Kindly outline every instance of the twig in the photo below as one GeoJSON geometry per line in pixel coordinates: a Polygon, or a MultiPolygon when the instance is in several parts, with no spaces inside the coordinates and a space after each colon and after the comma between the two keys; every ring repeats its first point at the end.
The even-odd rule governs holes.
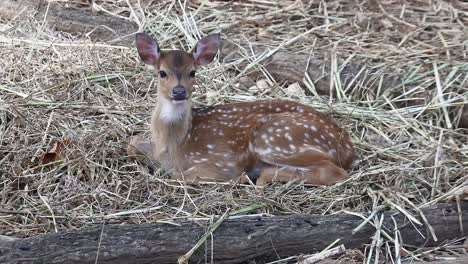
{"type": "Polygon", "coordinates": [[[313,255],[305,256],[303,260],[297,262],[297,264],[311,264],[316,263],[320,261],[337,255],[342,254],[346,251],[346,249],[344,245],[339,245],[339,246],[329,249],[313,255]]]}
{"type": "Polygon", "coordinates": [[[228,209],[202,237],[194,246],[190,251],[180,257],[179,256],[178,263],[181,264],[188,264],[190,259],[193,254],[205,241],[222,223],[229,215],[228,213],[230,210],[228,209]]]}

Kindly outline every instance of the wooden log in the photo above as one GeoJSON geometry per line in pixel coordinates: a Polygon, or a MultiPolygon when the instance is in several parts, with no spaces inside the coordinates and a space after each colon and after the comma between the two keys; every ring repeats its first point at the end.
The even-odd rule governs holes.
{"type": "MultiPolygon", "coordinates": [[[[298,83],[304,89],[306,89],[305,78],[310,78],[312,85],[319,95],[335,95],[337,89],[331,80],[334,78],[340,81],[339,85],[344,89],[351,85],[358,83],[364,84],[364,86],[376,86],[381,85],[383,90],[398,88],[401,84],[403,77],[400,73],[396,73],[390,69],[382,73],[376,74],[376,70],[371,68],[365,59],[353,59],[348,62],[344,63],[345,59],[339,54],[337,54],[337,66],[339,69],[334,73],[338,76],[331,76],[332,72],[331,54],[328,52],[317,52],[312,57],[305,53],[292,52],[288,49],[280,49],[259,63],[271,76],[278,84],[289,84],[298,83]]],[[[238,48],[238,44],[225,40],[223,44],[220,58],[226,63],[239,60],[245,57],[238,48]]],[[[254,82],[258,77],[263,78],[263,73],[259,71],[252,71],[247,74],[253,81],[243,80],[248,83],[254,82]]],[[[252,50],[258,56],[268,50],[261,46],[254,46],[252,47],[245,47],[245,50],[252,50]]],[[[241,70],[248,66],[249,62],[245,61],[235,66],[241,70]]],[[[401,93],[398,89],[397,94],[401,93]]]]}
{"type": "MultiPolygon", "coordinates": [[[[191,249],[209,228],[209,220],[178,221],[174,224],[160,223],[136,225],[105,225],[41,235],[28,238],[11,240],[7,239],[0,239],[0,263],[94,263],[98,254],[98,263],[177,263],[177,259],[191,249]]],[[[370,243],[376,229],[369,224],[365,225],[361,230],[353,235],[351,231],[364,221],[359,217],[347,214],[336,214],[334,215],[295,215],[267,217],[263,216],[232,218],[225,220],[212,234],[213,240],[208,240],[204,246],[196,251],[190,260],[191,264],[213,258],[214,263],[241,263],[251,260],[260,263],[298,254],[308,254],[321,251],[337,239],[349,249],[362,247],[370,243]]],[[[403,214],[392,211],[384,212],[384,230],[393,236],[394,224],[392,217],[394,218],[402,237],[403,244],[417,247],[438,245],[447,240],[464,237],[460,224],[466,229],[468,225],[468,202],[462,202],[459,213],[456,204],[439,204],[422,210],[439,241],[434,241],[429,233],[427,225],[417,226],[419,231],[415,229],[415,224],[410,222],[403,214]]],[[[415,213],[416,217],[421,223],[425,222],[415,213]]]]}
{"type": "MultiPolygon", "coordinates": [[[[111,43],[130,46],[134,38],[133,33],[138,32],[138,25],[132,21],[103,13],[95,12],[90,8],[86,8],[82,6],[82,1],[77,1],[66,6],[63,2],[57,1],[56,2],[43,0],[3,0],[0,9],[0,18],[11,20],[16,19],[25,19],[34,18],[39,21],[43,21],[45,16],[48,28],[61,32],[64,32],[77,37],[86,37],[93,41],[98,41],[111,43]]],[[[92,4],[92,1],[87,1],[88,4],[92,4]]]]}

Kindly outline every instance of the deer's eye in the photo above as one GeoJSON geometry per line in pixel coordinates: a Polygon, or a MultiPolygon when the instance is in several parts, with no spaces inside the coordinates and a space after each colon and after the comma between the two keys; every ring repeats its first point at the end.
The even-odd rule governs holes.
{"type": "Polygon", "coordinates": [[[163,78],[167,77],[167,73],[164,71],[159,71],[159,75],[162,79],[163,78]]]}
{"type": "Polygon", "coordinates": [[[189,74],[190,77],[193,78],[195,77],[195,73],[197,73],[195,71],[191,71],[189,74]]]}

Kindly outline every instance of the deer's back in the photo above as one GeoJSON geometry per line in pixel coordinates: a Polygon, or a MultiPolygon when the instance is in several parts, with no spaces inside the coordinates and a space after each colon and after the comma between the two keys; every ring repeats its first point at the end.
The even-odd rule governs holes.
{"type": "Polygon", "coordinates": [[[237,168],[248,171],[255,167],[259,156],[275,155],[282,158],[296,162],[298,167],[308,162],[299,160],[299,154],[313,150],[328,156],[345,169],[349,169],[353,158],[353,148],[348,134],[337,126],[333,121],[324,114],[311,107],[294,102],[273,100],[264,100],[253,102],[226,104],[202,109],[195,109],[193,113],[192,126],[185,149],[187,154],[186,158],[195,163],[210,162],[214,164],[224,164],[223,169],[232,173],[242,173],[242,171],[233,172],[227,167],[237,168]]]}

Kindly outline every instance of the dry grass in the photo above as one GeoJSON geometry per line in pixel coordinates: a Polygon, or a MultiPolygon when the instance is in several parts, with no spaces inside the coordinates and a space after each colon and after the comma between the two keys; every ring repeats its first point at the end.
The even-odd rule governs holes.
{"type": "MultiPolygon", "coordinates": [[[[343,211],[366,215],[383,207],[394,208],[404,211],[431,205],[467,188],[468,143],[466,131],[455,129],[463,103],[468,101],[468,44],[467,40],[468,6],[456,1],[409,1],[404,5],[388,1],[381,5],[374,1],[284,1],[274,4],[269,1],[253,0],[233,3],[196,1],[191,3],[164,1],[140,1],[97,1],[99,7],[134,21],[157,37],[163,48],[192,47],[200,36],[220,30],[226,39],[241,46],[235,59],[210,65],[199,72],[195,101],[200,104],[230,102],[263,98],[288,98],[309,104],[329,113],[351,133],[358,155],[350,180],[328,188],[314,188],[296,184],[275,185],[259,191],[252,186],[233,186],[229,184],[202,183],[198,186],[183,186],[161,171],[152,171],[125,158],[125,147],[131,136],[146,130],[150,112],[156,101],[156,81],[141,63],[134,48],[104,44],[98,45],[48,29],[42,21],[1,21],[0,59],[0,234],[22,237],[103,223],[140,223],[189,218],[205,218],[222,214],[229,208],[238,214],[259,213],[281,214],[290,213],[328,214],[343,211]],[[275,83],[262,67],[262,62],[277,48],[310,57],[325,57],[334,97],[316,95],[314,85],[307,81],[307,95],[298,96],[287,92],[287,85],[275,83]],[[259,69],[269,86],[247,90],[237,84],[240,78],[259,69]],[[62,153],[65,157],[51,164],[42,164],[42,157],[57,143],[65,140],[74,142],[62,153]],[[363,65],[353,82],[340,80],[338,73],[354,60],[363,65]],[[385,88],[381,81],[386,76],[396,76],[398,85],[385,88]],[[258,47],[266,52],[254,54],[258,47]]],[[[394,253],[382,246],[384,258],[394,253]]],[[[384,245],[393,245],[387,237],[380,237],[384,245]]]]}

